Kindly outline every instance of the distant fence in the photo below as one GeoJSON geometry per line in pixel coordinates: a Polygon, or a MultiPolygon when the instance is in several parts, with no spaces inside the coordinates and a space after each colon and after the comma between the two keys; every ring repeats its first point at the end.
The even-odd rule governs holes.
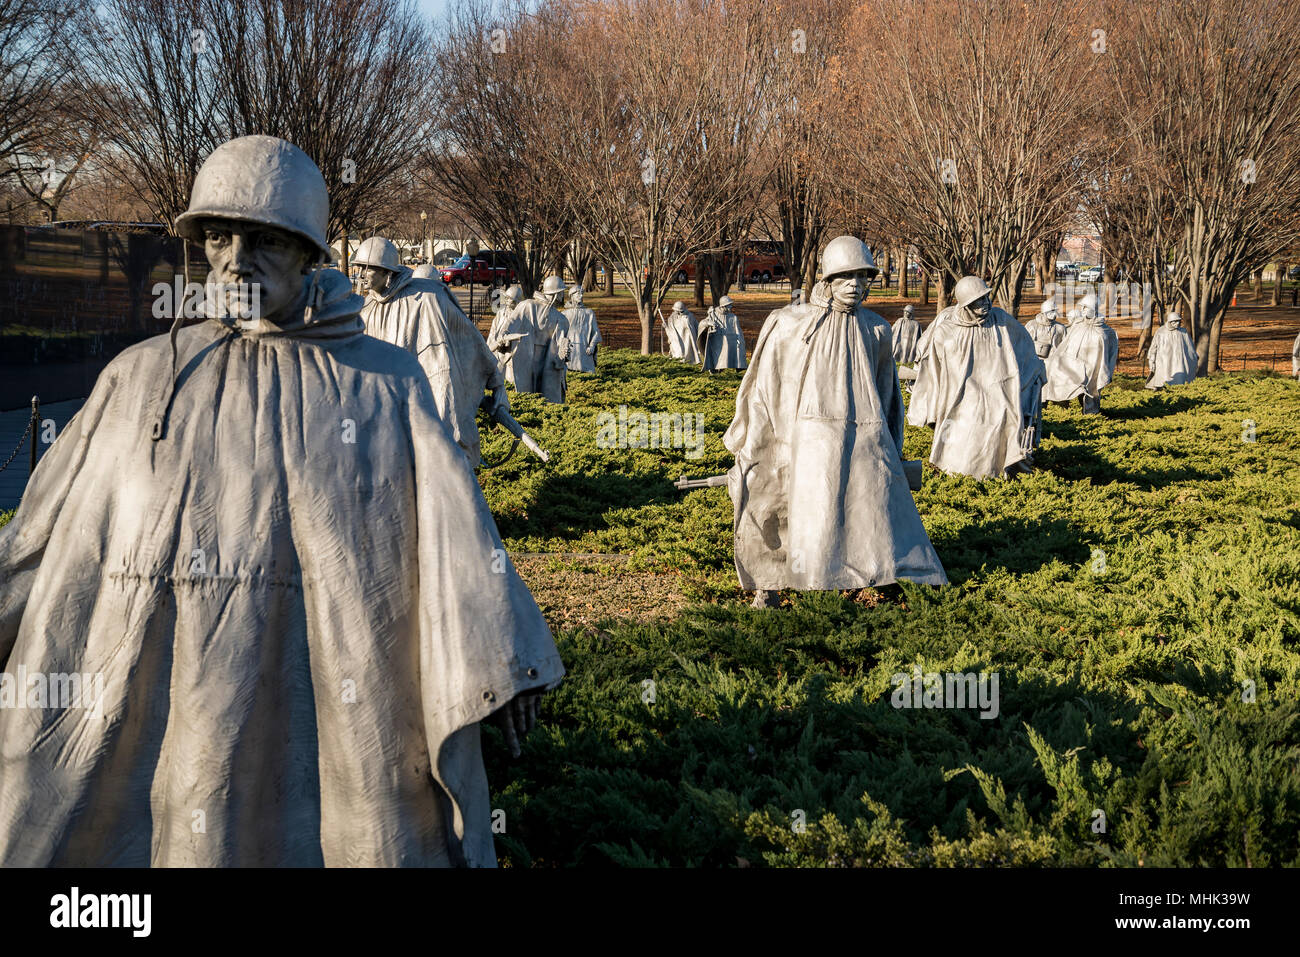
{"type": "MultiPolygon", "coordinates": [[[[183,240],[146,232],[0,225],[0,410],[23,408],[36,393],[46,402],[86,396],[100,370],[113,356],[140,340],[167,331],[171,321],[154,317],[152,289],[156,282],[170,282],[183,271],[183,240]]],[[[208,267],[200,251],[191,255],[191,280],[202,283],[208,267]]]]}

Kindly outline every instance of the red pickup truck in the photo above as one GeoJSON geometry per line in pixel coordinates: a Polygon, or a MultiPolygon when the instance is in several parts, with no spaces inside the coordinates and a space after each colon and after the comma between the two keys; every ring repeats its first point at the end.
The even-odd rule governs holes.
{"type": "MultiPolygon", "coordinates": [[[[450,265],[443,267],[440,271],[442,280],[449,285],[460,285],[468,283],[471,278],[471,270],[469,256],[461,256],[450,265]]],[[[475,284],[488,285],[493,285],[500,279],[504,279],[504,269],[496,270],[487,262],[481,259],[475,259],[473,263],[473,271],[472,280],[475,284]]]]}

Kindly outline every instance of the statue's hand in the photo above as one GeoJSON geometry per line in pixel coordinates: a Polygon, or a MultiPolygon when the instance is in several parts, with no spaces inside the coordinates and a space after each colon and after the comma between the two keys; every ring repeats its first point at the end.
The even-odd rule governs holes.
{"type": "Polygon", "coordinates": [[[512,757],[518,758],[521,753],[520,742],[537,723],[540,715],[540,705],[543,691],[538,690],[522,692],[491,716],[503,733],[512,757]]]}

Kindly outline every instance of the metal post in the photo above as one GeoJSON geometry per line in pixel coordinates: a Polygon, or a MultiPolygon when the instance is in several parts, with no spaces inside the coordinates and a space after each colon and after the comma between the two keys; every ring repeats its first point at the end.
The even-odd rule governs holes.
{"type": "Polygon", "coordinates": [[[39,427],[39,396],[33,396],[31,402],[32,410],[32,414],[30,426],[31,434],[31,440],[29,466],[29,477],[34,471],[37,463],[38,451],[37,447],[39,427]]]}

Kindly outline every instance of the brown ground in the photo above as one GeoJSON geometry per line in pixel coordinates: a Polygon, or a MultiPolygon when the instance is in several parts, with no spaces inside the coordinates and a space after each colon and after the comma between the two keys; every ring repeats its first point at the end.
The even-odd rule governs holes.
{"type": "Polygon", "coordinates": [[[677,575],[628,570],[628,555],[546,555],[535,553],[515,553],[511,558],[552,628],[591,627],[608,618],[641,622],[675,617],[685,604],[677,575]]]}
{"type": "MultiPolygon", "coordinates": [[[[1292,343],[1300,329],[1300,309],[1289,305],[1269,307],[1271,290],[1266,287],[1261,305],[1255,305],[1248,291],[1239,294],[1237,306],[1230,309],[1224,323],[1220,362],[1224,369],[1235,371],[1245,366],[1251,369],[1276,367],[1280,372],[1289,373],[1292,343]]],[[[594,291],[585,295],[585,304],[596,312],[603,340],[610,347],[640,348],[640,327],[632,301],[626,294],[609,297],[594,291]]],[[[788,292],[731,292],[748,345],[752,351],[764,319],[773,310],[789,302],[788,292]]],[[[1139,331],[1127,320],[1116,320],[1111,323],[1120,337],[1120,371],[1132,374],[1145,374],[1138,366],[1136,349],[1139,331]]],[[[906,299],[877,299],[873,294],[867,305],[891,322],[900,316],[906,299]]],[[[1019,317],[1025,322],[1038,311],[1042,297],[1030,293],[1022,304],[1019,317]]],[[[691,300],[691,290],[681,286],[665,300],[662,309],[665,315],[677,299],[691,300]]],[[[916,305],[916,316],[925,326],[934,318],[936,311],[933,298],[929,306],[916,305]]],[[[660,325],[656,321],[652,350],[661,350],[660,325]]],[[[692,308],[697,316],[702,318],[704,310],[692,308]]],[[[1290,303],[1288,289],[1284,294],[1284,303],[1290,303]]]]}

